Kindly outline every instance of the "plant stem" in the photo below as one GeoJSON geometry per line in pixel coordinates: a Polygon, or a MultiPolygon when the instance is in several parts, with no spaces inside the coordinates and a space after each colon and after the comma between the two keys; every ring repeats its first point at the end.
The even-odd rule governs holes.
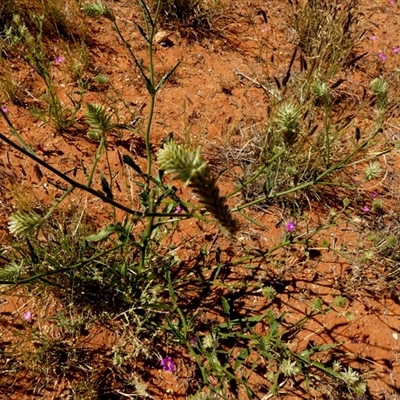
{"type": "Polygon", "coordinates": [[[292,188],[283,191],[275,194],[263,196],[255,200],[234,208],[230,211],[238,211],[242,209],[247,208],[265,201],[270,198],[274,198],[279,197],[302,190],[310,186],[314,185],[321,184],[322,179],[333,172],[333,171],[342,169],[347,166],[348,161],[354,157],[358,152],[368,145],[368,144],[376,135],[380,131],[375,131],[370,138],[365,141],[352,152],[343,159],[331,167],[327,169],[314,179],[292,188]]]}
{"type": "Polygon", "coordinates": [[[239,192],[245,187],[255,181],[264,171],[269,164],[273,162],[277,159],[281,157],[282,154],[284,154],[285,150],[282,150],[279,152],[258,169],[254,175],[245,182],[241,184],[234,190],[224,197],[229,198],[233,196],[239,192]]]}
{"type": "Polygon", "coordinates": [[[72,193],[75,188],[76,187],[72,186],[70,188],[66,190],[62,196],[56,201],[43,218],[44,220],[48,220],[52,214],[56,209],[68,195],[72,193]]]}
{"type": "Polygon", "coordinates": [[[96,168],[101,155],[101,153],[105,144],[105,134],[103,133],[102,132],[100,142],[98,147],[94,158],[94,162],[87,182],[87,187],[90,188],[92,184],[93,179],[95,170],[96,168]]]}
{"type": "Polygon", "coordinates": [[[66,175],[58,170],[39,158],[34,154],[30,151],[18,145],[4,135],[0,131],[0,140],[2,140],[15,149],[21,153],[27,156],[62,179],[74,187],[87,192],[100,199],[105,203],[110,204],[126,212],[131,215],[142,215],[142,213],[138,211],[133,210],[123,205],[112,200],[105,196],[100,192],[84,185],[70,178],[66,175]]]}

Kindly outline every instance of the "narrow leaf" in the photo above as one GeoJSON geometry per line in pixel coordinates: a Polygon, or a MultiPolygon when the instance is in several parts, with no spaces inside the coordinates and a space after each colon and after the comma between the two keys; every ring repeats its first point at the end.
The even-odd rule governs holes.
{"type": "Polygon", "coordinates": [[[135,171],[140,174],[143,175],[143,173],[141,170],[141,169],[138,164],[137,165],[129,155],[125,154],[126,155],[123,155],[122,159],[125,164],[129,166],[135,171]]]}
{"type": "Polygon", "coordinates": [[[175,71],[180,64],[180,62],[178,62],[171,70],[167,72],[159,82],[156,87],[155,89],[155,93],[159,90],[161,89],[164,84],[175,71]]]}
{"type": "Polygon", "coordinates": [[[120,227],[115,225],[110,225],[98,233],[97,234],[93,234],[84,238],[88,241],[92,241],[95,242],[107,239],[108,237],[114,233],[120,232],[120,227]]]}
{"type": "Polygon", "coordinates": [[[101,183],[102,189],[108,199],[113,200],[113,195],[112,190],[109,184],[103,174],[101,174],[101,183]]]}
{"type": "Polygon", "coordinates": [[[250,354],[250,349],[243,349],[245,350],[241,350],[235,363],[233,368],[235,371],[246,361],[250,354]]]}

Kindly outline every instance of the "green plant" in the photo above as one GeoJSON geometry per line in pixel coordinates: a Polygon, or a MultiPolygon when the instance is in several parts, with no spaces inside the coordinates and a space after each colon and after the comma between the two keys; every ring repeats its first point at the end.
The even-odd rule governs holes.
{"type": "Polygon", "coordinates": [[[49,0],[45,1],[37,0],[4,0],[0,7],[0,31],[6,30],[10,26],[15,15],[20,14],[21,10],[25,11],[22,16],[24,24],[35,37],[42,28],[43,33],[46,38],[59,38],[71,41],[81,40],[85,38],[85,30],[83,26],[80,22],[79,13],[79,3],[73,0],[67,0],[62,3],[56,0],[49,0]],[[43,22],[42,27],[38,27],[36,19],[39,14],[43,17],[43,22]]]}
{"type": "Polygon", "coordinates": [[[168,319],[168,326],[180,342],[186,344],[191,355],[196,361],[208,391],[200,390],[194,398],[202,398],[216,394],[224,399],[231,390],[238,396],[250,398],[258,398],[249,384],[253,373],[263,365],[263,371],[268,382],[268,394],[278,396],[281,392],[281,381],[296,380],[303,375],[304,386],[302,390],[309,397],[322,391],[321,382],[326,386],[326,393],[343,389],[355,395],[363,395],[367,389],[359,373],[350,368],[344,369],[338,361],[334,360],[324,363],[320,362],[323,353],[328,352],[341,344],[315,344],[303,350],[293,351],[283,338],[289,334],[293,339],[317,314],[329,312],[331,308],[318,303],[318,309],[306,314],[302,319],[293,324],[287,324],[284,314],[277,316],[270,310],[262,314],[249,317],[242,315],[233,316],[232,302],[221,296],[222,311],[226,322],[213,325],[202,338],[189,332],[196,332],[196,319],[192,317],[187,319],[177,303],[177,298],[170,284],[170,295],[181,322],[174,324],[168,319]],[[256,334],[256,325],[263,325],[264,334],[256,334]],[[245,391],[239,395],[239,387],[245,391]],[[234,339],[234,345],[229,344],[234,339]]]}
{"type": "MultiPolygon", "coordinates": [[[[68,127],[74,122],[74,118],[80,107],[80,101],[73,101],[73,108],[69,108],[64,106],[59,97],[55,88],[51,72],[51,64],[46,53],[44,42],[43,31],[44,16],[37,16],[34,20],[38,31],[37,34],[31,34],[28,28],[22,20],[20,15],[15,14],[12,23],[7,31],[10,42],[10,46],[21,46],[26,61],[43,80],[46,86],[46,92],[42,97],[47,107],[44,112],[39,106],[32,109],[32,113],[53,127],[58,131],[60,131],[68,127]]],[[[56,59],[55,63],[61,62],[64,58],[60,56],[56,59]]]]}
{"type": "Polygon", "coordinates": [[[163,0],[160,2],[157,0],[151,0],[149,2],[151,10],[159,9],[159,23],[163,28],[178,30],[180,34],[189,38],[195,38],[199,39],[219,34],[221,30],[219,28],[225,7],[224,2],[220,0],[205,1],[203,0],[163,0]]]}
{"type": "MultiPolygon", "coordinates": [[[[299,45],[308,63],[321,50],[320,60],[300,72],[297,82],[288,82],[295,55],[283,84],[277,84],[279,93],[269,105],[269,115],[260,130],[251,130],[252,153],[247,158],[240,144],[238,162],[244,172],[228,190],[222,178],[233,163],[229,156],[226,170],[216,172],[212,162],[207,162],[200,146],[195,150],[181,144],[170,133],[158,145],[154,133],[156,98],[178,67],[179,62],[157,79],[155,45],[154,41],[159,21],[173,13],[175,19],[191,11],[190,3],[137,0],[143,18],[136,26],[147,49],[147,59],[142,61],[132,44],[127,42],[115,11],[105,2],[86,3],[82,9],[89,17],[105,19],[112,27],[125,47],[147,93],[145,122],[133,130],[103,104],[88,101],[83,119],[87,127],[87,139],[94,148],[91,164],[85,159],[77,176],[63,172],[38,156],[24,140],[5,111],[1,111],[14,139],[0,132],[0,140],[62,180],[54,189],[57,194],[52,206],[22,207],[11,215],[9,225],[12,249],[1,253],[0,283],[8,286],[45,287],[68,304],[79,316],[59,312],[50,320],[60,336],[49,337],[31,327],[39,347],[30,353],[26,365],[49,377],[79,373],[94,355],[73,340],[93,320],[104,328],[107,324],[120,339],[102,359],[107,365],[96,365],[95,372],[82,374],[75,386],[77,395],[104,397],[112,392],[132,397],[148,396],[151,382],[136,375],[136,367],[143,365],[145,370],[161,368],[167,373],[175,373],[179,355],[194,367],[197,386],[191,387],[193,398],[258,398],[265,395],[254,378],[260,379],[268,397],[277,396],[295,385],[303,396],[334,395],[338,398],[353,398],[366,393],[366,386],[359,372],[349,366],[346,357],[334,351],[341,343],[303,342],[299,339],[311,323],[336,308],[346,306],[346,299],[338,295],[329,306],[320,294],[310,294],[306,308],[294,322],[282,311],[281,298],[296,289],[295,278],[285,279],[288,271],[303,266],[324,248],[337,256],[347,254],[345,244],[338,250],[330,239],[320,238],[325,229],[357,223],[349,219],[355,203],[348,198],[359,190],[351,179],[355,165],[368,163],[367,180],[379,176],[381,171],[371,160],[390,150],[376,151],[385,117],[390,106],[389,85],[381,78],[372,82],[370,88],[377,101],[375,122],[359,138],[352,140],[356,117],[372,110],[364,100],[350,117],[340,112],[330,80],[353,44],[354,37],[349,35],[354,9],[348,6],[349,27],[345,29],[341,8],[334,9],[343,30],[320,31],[321,17],[326,26],[329,15],[325,9],[318,15],[320,4],[332,11],[327,3],[314,1],[307,5],[311,33],[304,36],[299,45]],[[144,143],[143,163],[125,150],[118,151],[119,162],[130,175],[129,187],[121,184],[121,170],[113,163],[110,149],[116,146],[115,133],[125,130],[144,143]],[[253,211],[254,206],[274,204],[287,206],[280,221],[274,221],[278,239],[258,245],[251,235],[269,239],[269,229],[253,211]],[[311,207],[314,198],[331,200],[328,220],[312,224],[304,212],[305,199],[311,207]],[[79,190],[102,205],[96,208],[68,203],[79,190]],[[108,374],[131,390],[122,393],[119,387],[100,388],[108,374]],[[209,216],[229,235],[222,238],[209,222],[209,216]],[[169,174],[184,185],[177,187],[168,182],[169,174]],[[337,45],[348,46],[340,50],[330,48],[330,36],[337,45]],[[340,188],[340,193],[333,195],[329,188],[340,188]],[[196,201],[187,200],[192,192],[198,197],[196,201]],[[100,208],[104,213],[99,227],[98,216],[100,208]],[[292,253],[298,251],[302,257],[292,259],[292,253]],[[186,225],[187,220],[201,224],[186,225]]],[[[44,27],[39,20],[34,34],[16,17],[10,31],[31,66],[46,83],[48,108],[42,114],[59,128],[69,119],[58,97],[42,35],[44,27]]],[[[379,255],[389,259],[393,275],[397,273],[398,245],[395,234],[376,241],[373,250],[362,249],[360,262],[370,263],[379,255]]],[[[101,72],[93,81],[110,89],[133,116],[130,104],[101,72]]],[[[86,54],[72,69],[74,80],[84,80],[86,54]]],[[[300,34],[303,21],[296,20],[300,34]]],[[[349,310],[345,315],[350,319],[355,315],[349,310]]]]}
{"type": "Polygon", "coordinates": [[[367,54],[356,56],[355,54],[356,48],[366,33],[362,29],[363,18],[359,13],[357,5],[357,1],[351,0],[341,1],[313,0],[302,4],[298,2],[291,3],[293,10],[290,23],[297,37],[298,45],[307,62],[309,70],[308,74],[314,74],[320,79],[330,79],[338,70],[344,66],[349,66],[367,54]]]}

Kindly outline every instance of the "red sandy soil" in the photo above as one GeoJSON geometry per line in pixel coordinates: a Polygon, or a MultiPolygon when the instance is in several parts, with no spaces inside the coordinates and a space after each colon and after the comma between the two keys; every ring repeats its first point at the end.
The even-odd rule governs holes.
{"type": "MultiPolygon", "coordinates": [[[[160,77],[180,60],[178,70],[158,95],[152,134],[153,151],[157,151],[168,133],[173,131],[175,139],[194,147],[201,143],[203,153],[215,172],[225,166],[226,142],[244,147],[252,132],[263,128],[270,96],[254,82],[264,82],[266,76],[283,80],[294,48],[290,41],[291,33],[286,27],[288,5],[284,1],[233,1],[223,23],[223,36],[189,41],[177,32],[170,32],[171,46],[155,45],[156,72],[160,77]],[[260,8],[268,13],[268,25],[263,20],[260,8]]],[[[400,312],[399,287],[394,283],[391,289],[374,287],[369,290],[365,282],[375,277],[364,276],[360,263],[358,276],[351,263],[334,251],[320,250],[309,260],[303,247],[282,251],[278,256],[286,260],[270,274],[271,265],[261,263],[258,273],[267,282],[273,274],[286,283],[276,298],[276,311],[285,312],[288,323],[300,319],[314,297],[321,297],[327,305],[338,295],[345,295],[348,301],[344,309],[337,308],[310,321],[290,345],[292,349],[304,349],[310,344],[341,343],[340,358],[364,375],[371,399],[400,399],[400,312]]],[[[33,342],[19,344],[19,340],[37,330],[89,354],[94,365],[105,363],[113,348],[120,346],[129,351],[131,344],[113,327],[96,322],[88,323],[84,334],[70,337],[52,321],[62,306],[58,299],[43,291],[46,298],[29,296],[29,291],[21,288],[16,295],[4,295],[0,300],[0,342],[2,350],[16,344],[32,349],[33,342]],[[29,309],[34,315],[30,324],[22,322],[22,314],[29,309]]],[[[359,6],[367,32],[358,51],[368,53],[359,66],[343,77],[349,91],[357,93],[358,87],[365,86],[381,72],[387,76],[398,72],[400,54],[391,51],[400,44],[399,25],[400,3],[361,1],[359,6]],[[388,56],[386,61],[379,60],[378,51],[388,56]]],[[[60,134],[31,116],[22,106],[5,103],[8,115],[20,133],[41,158],[80,181],[84,180],[82,164],[88,165],[98,145],[87,139],[85,130],[72,129],[60,134]]],[[[62,184],[61,180],[10,149],[6,144],[0,144],[1,231],[3,247],[7,249],[7,220],[16,207],[33,205],[52,199],[58,192],[52,184],[62,184]]],[[[137,125],[145,119],[148,108],[146,90],[123,45],[106,22],[89,19],[91,74],[105,73],[109,76],[113,85],[136,112],[137,125]]],[[[196,363],[186,354],[175,354],[176,372],[163,371],[157,363],[146,364],[129,361],[130,374],[121,378],[128,380],[139,375],[154,399],[185,399],[196,386],[196,363]]],[[[55,381],[33,381],[29,371],[23,369],[13,377],[6,379],[10,387],[0,387],[0,399],[81,399],[74,389],[77,377],[60,375],[55,381]]],[[[248,225],[240,234],[244,242],[254,240],[260,248],[269,248],[279,243],[284,233],[284,225],[279,225],[283,214],[278,206],[252,211],[252,216],[268,227],[267,232],[248,225]]],[[[183,264],[192,258],[191,245],[198,242],[210,247],[219,231],[213,226],[200,224],[186,220],[171,240],[179,246],[177,252],[183,264]]],[[[360,249],[360,228],[367,230],[375,217],[354,209],[354,224],[324,231],[318,235],[331,241],[333,249],[360,249]]],[[[139,165],[145,166],[145,147],[142,139],[127,131],[122,131],[113,137],[109,146],[111,167],[123,171],[119,156],[129,152],[139,165]]],[[[126,2],[108,1],[136,54],[146,62],[147,53],[140,34],[132,26],[131,20],[139,21],[137,10],[126,2]]],[[[368,187],[360,186],[359,196],[365,200],[367,192],[377,191],[385,203],[385,195],[399,190],[398,153],[386,157],[390,178],[373,181],[368,187]]],[[[24,88],[35,95],[44,91],[43,85],[22,60],[12,59],[10,67],[24,88]]],[[[111,90],[93,86],[85,95],[85,101],[119,108],[118,117],[122,123],[131,123],[132,116],[123,110],[120,103],[113,104],[109,98],[111,90]]],[[[102,228],[108,221],[108,211],[99,200],[81,192],[74,194],[70,202],[89,208],[102,228]]],[[[313,203],[304,212],[304,219],[298,223],[298,231],[315,228],[319,221],[327,221],[330,209],[313,203]]],[[[97,381],[110,388],[110,394],[101,399],[124,399],[124,387],[114,375],[115,371],[104,367],[97,381]]],[[[264,312],[269,305],[259,294],[249,291],[237,305],[251,313],[264,312]]],[[[66,64],[60,64],[51,70],[63,96],[79,89],[66,76],[66,64]]],[[[397,139],[399,134],[399,116],[393,115],[384,133],[397,139]]],[[[116,190],[116,199],[135,209],[139,205],[134,195],[131,202],[125,198],[126,189],[116,190]]],[[[230,272],[230,279],[244,280],[253,272],[237,267],[230,272]]],[[[231,258],[236,246],[221,238],[222,257],[231,258]]],[[[234,170],[221,177],[223,193],[233,187],[234,170]]],[[[282,399],[305,398],[288,385],[282,391],[282,399]]],[[[251,384],[265,394],[266,378],[255,375],[251,384]]],[[[399,210],[387,195],[388,218],[399,210]]],[[[62,45],[54,43],[54,56],[63,53],[62,45]]],[[[164,355],[174,350],[173,344],[165,344],[164,355]]],[[[6,122],[0,121],[1,132],[7,132],[6,122]]],[[[300,68],[296,60],[293,76],[300,68]]],[[[266,328],[260,324],[257,328],[260,332],[266,328]]],[[[203,319],[214,318],[209,312],[203,319]]]]}

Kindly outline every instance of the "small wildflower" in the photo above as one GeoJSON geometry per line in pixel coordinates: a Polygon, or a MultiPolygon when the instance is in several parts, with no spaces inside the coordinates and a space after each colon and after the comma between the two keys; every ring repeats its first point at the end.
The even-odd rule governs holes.
{"type": "Polygon", "coordinates": [[[179,205],[177,205],[175,209],[176,214],[177,213],[181,213],[182,211],[182,207],[179,205]]]}
{"type": "Polygon", "coordinates": [[[61,64],[65,59],[64,57],[60,55],[59,57],[58,55],[54,61],[54,64],[57,65],[61,64]]]}
{"type": "Polygon", "coordinates": [[[27,322],[30,322],[32,318],[32,313],[29,311],[28,311],[24,313],[23,316],[23,320],[27,322]]]}
{"type": "Polygon", "coordinates": [[[9,108],[5,107],[0,108],[2,109],[3,113],[8,113],[8,109],[9,108]]]}
{"type": "Polygon", "coordinates": [[[371,192],[370,194],[371,198],[375,199],[379,197],[378,193],[374,192],[371,192]]]}
{"type": "Polygon", "coordinates": [[[269,31],[269,26],[267,25],[262,25],[261,27],[261,31],[265,33],[269,31]]]}
{"type": "Polygon", "coordinates": [[[297,222],[291,221],[286,224],[286,228],[288,232],[293,232],[295,229],[297,224],[295,223],[297,222]]]}
{"type": "Polygon", "coordinates": [[[376,41],[377,40],[377,36],[373,34],[374,35],[372,35],[368,38],[372,41],[376,41]]]}
{"type": "Polygon", "coordinates": [[[383,62],[387,60],[387,56],[383,53],[382,52],[378,52],[378,57],[382,62],[383,60],[383,62]]]}
{"type": "Polygon", "coordinates": [[[389,0],[389,4],[392,5],[396,4],[395,3],[395,0],[389,0]]]}
{"type": "Polygon", "coordinates": [[[400,51],[400,47],[399,46],[395,46],[394,48],[393,46],[392,53],[394,53],[395,54],[399,52],[400,51]]]}
{"type": "Polygon", "coordinates": [[[166,371],[170,371],[170,372],[174,371],[175,367],[175,364],[173,360],[170,356],[166,356],[165,358],[161,359],[160,364],[163,368],[166,371]]]}
{"type": "Polygon", "coordinates": [[[369,212],[371,210],[369,206],[365,206],[361,209],[365,212],[369,212]]]}
{"type": "Polygon", "coordinates": [[[190,346],[192,347],[196,347],[198,343],[198,342],[197,338],[193,335],[189,335],[190,346]]]}

